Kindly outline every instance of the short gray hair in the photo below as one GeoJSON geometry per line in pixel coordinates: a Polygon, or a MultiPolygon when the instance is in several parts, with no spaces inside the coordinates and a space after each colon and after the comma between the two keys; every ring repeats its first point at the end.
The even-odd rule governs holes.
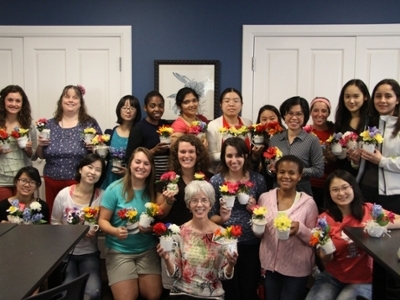
{"type": "Polygon", "coordinates": [[[210,202],[211,206],[213,206],[215,202],[215,191],[213,187],[209,182],[202,180],[193,180],[186,186],[185,191],[185,200],[184,198],[187,207],[189,208],[189,203],[192,197],[200,192],[203,192],[206,196],[210,202]]]}

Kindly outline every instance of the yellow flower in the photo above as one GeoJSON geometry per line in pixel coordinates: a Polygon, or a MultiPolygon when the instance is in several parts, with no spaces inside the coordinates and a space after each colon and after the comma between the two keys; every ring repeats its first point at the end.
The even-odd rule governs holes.
{"type": "Polygon", "coordinates": [[[281,231],[285,231],[289,229],[290,229],[292,221],[291,220],[286,214],[279,214],[274,220],[274,227],[281,231]]]}
{"type": "Polygon", "coordinates": [[[333,139],[333,135],[331,135],[326,141],[327,143],[331,143],[333,139]]]}
{"type": "Polygon", "coordinates": [[[12,214],[16,213],[19,209],[19,208],[14,206],[10,206],[8,210],[6,211],[9,212],[11,214],[12,214]]]}
{"type": "Polygon", "coordinates": [[[205,178],[205,174],[201,172],[196,173],[194,175],[194,179],[197,180],[204,180],[205,178]]]}
{"type": "Polygon", "coordinates": [[[379,143],[379,144],[383,142],[383,136],[382,138],[381,134],[376,134],[375,137],[376,142],[379,143]]]}
{"type": "Polygon", "coordinates": [[[137,210],[129,209],[131,210],[127,210],[126,215],[126,216],[129,220],[133,220],[137,215],[137,210]]]}
{"type": "Polygon", "coordinates": [[[228,192],[228,188],[227,185],[222,185],[224,186],[220,186],[220,192],[223,193],[227,193],[228,192]]]}
{"type": "Polygon", "coordinates": [[[259,207],[258,207],[253,210],[253,214],[259,216],[265,216],[265,215],[267,211],[266,207],[261,206],[259,207]]]}
{"type": "Polygon", "coordinates": [[[219,132],[222,134],[226,134],[228,132],[228,128],[224,127],[220,127],[222,128],[219,128],[219,132]]]}
{"type": "Polygon", "coordinates": [[[157,131],[158,134],[164,137],[168,137],[174,132],[173,128],[167,125],[163,125],[159,127],[157,131]]]}
{"type": "Polygon", "coordinates": [[[27,129],[19,128],[19,132],[21,136],[26,136],[28,134],[29,130],[30,129],[27,129]]]}
{"type": "Polygon", "coordinates": [[[96,134],[96,130],[94,128],[90,127],[84,129],[84,134],[96,134]]]}
{"type": "Polygon", "coordinates": [[[281,150],[278,148],[276,150],[276,155],[275,159],[279,159],[282,158],[283,154],[281,150]]]}

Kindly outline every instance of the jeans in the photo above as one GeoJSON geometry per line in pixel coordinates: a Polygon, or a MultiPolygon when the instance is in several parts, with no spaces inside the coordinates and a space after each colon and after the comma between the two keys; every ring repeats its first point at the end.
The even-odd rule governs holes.
{"type": "Polygon", "coordinates": [[[277,272],[266,271],[265,288],[265,300],[303,300],[305,295],[306,287],[308,280],[308,276],[302,277],[296,277],[283,275],[277,272]]]}
{"type": "Polygon", "coordinates": [[[306,300],[343,300],[356,299],[357,296],[363,296],[364,298],[371,299],[372,297],[372,284],[346,284],[341,282],[334,277],[330,274],[325,271],[317,275],[314,284],[307,296],[306,300]]]}
{"type": "MultiPolygon", "coordinates": [[[[101,295],[102,287],[100,265],[100,255],[99,251],[94,253],[87,254],[81,255],[72,255],[69,262],[67,267],[65,279],[63,283],[69,282],[78,277],[86,273],[90,273],[85,289],[85,300],[87,296],[92,300],[101,300],[101,295]]],[[[65,259],[68,260],[68,257],[65,259]]]]}

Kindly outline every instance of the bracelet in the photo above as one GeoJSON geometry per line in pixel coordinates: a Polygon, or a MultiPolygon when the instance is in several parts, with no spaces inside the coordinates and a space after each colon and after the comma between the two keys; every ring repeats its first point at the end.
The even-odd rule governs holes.
{"type": "Polygon", "coordinates": [[[176,200],[174,197],[171,203],[167,198],[165,201],[168,205],[172,206],[176,200]]]}

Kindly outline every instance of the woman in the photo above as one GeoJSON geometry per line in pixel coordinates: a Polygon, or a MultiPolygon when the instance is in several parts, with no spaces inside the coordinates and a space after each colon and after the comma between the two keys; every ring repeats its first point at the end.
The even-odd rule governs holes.
{"type": "Polygon", "coordinates": [[[36,130],[32,124],[31,107],[27,96],[22,88],[17,85],[9,85],[0,91],[0,128],[5,129],[9,135],[16,127],[25,129],[29,129],[29,140],[27,143],[25,148],[21,149],[18,145],[16,140],[14,137],[10,137],[10,149],[3,149],[3,143],[0,143],[0,199],[8,198],[15,195],[13,180],[16,174],[22,167],[32,165],[31,160],[34,156],[37,145],[37,137],[36,130]]]}
{"type": "Polygon", "coordinates": [[[235,273],[232,280],[223,283],[224,289],[226,293],[226,299],[258,299],[256,292],[260,275],[260,263],[258,258],[259,252],[259,240],[254,235],[249,222],[252,214],[252,208],[256,203],[259,196],[267,190],[264,178],[261,174],[251,171],[251,166],[248,147],[243,139],[239,138],[229,138],[222,143],[221,154],[221,162],[218,173],[211,178],[210,183],[213,185],[217,199],[221,199],[222,197],[219,187],[226,181],[235,182],[251,182],[255,185],[250,188],[249,194],[251,197],[247,205],[243,205],[235,200],[234,206],[231,210],[227,208],[224,202],[216,201],[210,213],[211,220],[224,227],[232,225],[241,225],[243,234],[239,237],[238,248],[239,259],[238,259],[235,273]]]}
{"type": "MultiPolygon", "coordinates": [[[[308,103],[305,99],[297,96],[285,100],[280,107],[280,112],[288,128],[283,132],[273,136],[270,140],[270,146],[274,146],[279,148],[283,155],[287,155],[291,154],[298,157],[303,161],[304,169],[301,179],[297,185],[297,190],[304,192],[312,196],[312,191],[310,182],[310,178],[318,178],[323,176],[324,168],[324,160],[321,146],[317,137],[308,133],[303,130],[303,126],[305,126],[308,121],[310,113],[308,103]]],[[[272,163],[268,166],[269,172],[276,173],[272,163]]]]}
{"type": "Polygon", "coordinates": [[[288,155],[282,157],[276,164],[277,176],[277,180],[279,187],[261,195],[257,204],[268,208],[266,218],[267,222],[264,233],[262,237],[260,249],[260,255],[261,267],[266,273],[265,287],[267,300],[281,300],[285,299],[289,300],[304,299],[304,294],[309,276],[312,270],[314,258],[313,249],[309,246],[309,242],[311,235],[311,230],[316,223],[318,212],[316,205],[312,197],[305,193],[296,191],[296,185],[301,179],[303,168],[303,163],[299,158],[293,155],[288,155]],[[281,214],[286,214],[292,221],[289,240],[278,240],[276,230],[273,225],[274,218],[281,214]]]}
{"type": "MultiPolygon", "coordinates": [[[[77,210],[82,212],[85,207],[99,208],[103,193],[101,186],[106,174],[105,161],[97,154],[93,153],[84,157],[79,163],[76,169],[75,179],[78,183],[65,188],[60,191],[55,199],[51,217],[51,225],[70,225],[69,218],[71,211],[77,210]]],[[[66,260],[68,261],[64,283],[71,281],[87,272],[90,273],[85,289],[85,295],[90,299],[101,299],[101,293],[102,287],[101,283],[100,254],[97,243],[96,231],[90,230],[86,235],[75,247],[73,251],[66,260]]],[[[77,220],[78,224],[82,224],[82,220],[77,220]]],[[[98,215],[93,218],[97,219],[98,215]]]]}
{"type": "MultiPolygon", "coordinates": [[[[321,250],[317,250],[317,254],[325,264],[325,270],[315,278],[315,282],[306,299],[309,300],[339,300],[356,299],[357,296],[362,296],[366,299],[371,299],[372,295],[372,258],[370,257],[342,232],[344,227],[364,227],[366,222],[371,220],[371,212],[372,204],[368,203],[363,203],[363,199],[361,191],[354,177],[346,171],[342,170],[336,170],[328,176],[325,185],[325,205],[328,210],[320,215],[325,218],[330,228],[330,236],[335,246],[336,250],[333,254],[325,255],[321,250]]],[[[400,228],[400,219],[397,215],[393,224],[389,223],[387,228],[400,228]]]]}
{"type": "MultiPolygon", "coordinates": [[[[368,123],[368,108],[370,104],[370,94],[366,85],[361,79],[351,79],[343,87],[340,93],[335,119],[334,132],[337,133],[339,132],[344,133],[348,131],[354,132],[360,134],[368,123]]],[[[348,149],[347,154],[347,158],[343,159],[338,159],[337,163],[340,169],[346,170],[355,176],[357,175],[358,170],[358,166],[355,162],[359,161],[360,157],[360,149],[348,149]]]]}
{"type": "Polygon", "coordinates": [[[74,179],[76,168],[82,158],[88,154],[91,146],[84,143],[81,137],[85,128],[91,127],[95,129],[97,134],[101,134],[101,130],[96,120],[87,114],[86,106],[83,97],[85,91],[82,86],[67,85],[63,90],[57,104],[57,108],[52,119],[48,120],[47,128],[51,130],[51,139],[46,139],[39,136],[39,144],[36,151],[37,156],[42,159],[46,159],[46,163],[43,170],[45,184],[46,200],[51,212],[53,205],[54,199],[61,190],[76,183],[74,179]]]}
{"type": "MultiPolygon", "coordinates": [[[[264,136],[264,145],[258,146],[260,145],[254,145],[252,149],[252,154],[251,159],[253,167],[253,170],[258,170],[265,178],[268,190],[272,188],[274,183],[274,179],[267,174],[267,168],[264,157],[262,155],[264,151],[268,148],[270,136],[265,131],[264,136]]],[[[265,105],[260,108],[257,119],[256,124],[267,124],[273,122],[278,122],[282,129],[283,130],[282,118],[278,110],[275,106],[271,105],[265,105]]]]}
{"type": "MultiPolygon", "coordinates": [[[[186,133],[187,133],[187,129],[190,124],[195,121],[200,121],[208,123],[208,120],[202,115],[198,114],[199,108],[199,97],[197,93],[193,88],[185,87],[180,89],[176,95],[176,105],[180,112],[180,116],[173,122],[171,126],[174,130],[174,132],[171,137],[171,145],[173,145],[179,137],[186,133]]],[[[202,141],[205,147],[208,148],[207,139],[203,138],[202,141]]]]}
{"type": "Polygon", "coordinates": [[[192,218],[180,227],[180,235],[177,236],[177,246],[174,252],[165,252],[159,245],[158,252],[165,262],[168,271],[168,275],[176,279],[171,290],[169,299],[234,299],[227,296],[224,297],[224,290],[221,284],[221,280],[230,279],[233,277],[234,268],[238,255],[236,252],[230,253],[224,246],[213,241],[213,233],[217,230],[223,229],[208,219],[208,214],[215,201],[215,195],[213,187],[207,181],[193,181],[185,187],[185,200],[187,208],[192,212],[192,218]]]}
{"type": "MultiPolygon", "coordinates": [[[[241,110],[243,105],[243,99],[241,93],[237,90],[233,88],[227,88],[222,93],[220,97],[220,104],[222,112],[222,116],[210,122],[207,129],[208,151],[212,165],[210,170],[215,174],[218,164],[220,163],[221,149],[224,137],[220,132],[220,129],[224,127],[229,128],[233,126],[239,126],[243,125],[248,126],[252,124],[252,120],[245,119],[239,116],[241,110]]],[[[250,150],[250,139],[248,134],[245,140],[250,150]]]]}
{"type": "Polygon", "coordinates": [[[319,211],[323,211],[323,204],[324,184],[327,177],[333,170],[337,169],[335,162],[337,161],[337,157],[332,154],[329,147],[326,147],[325,142],[334,132],[334,124],[328,120],[331,110],[331,106],[330,102],[327,98],[321,97],[317,97],[312,100],[310,106],[311,112],[311,116],[313,123],[312,125],[306,126],[308,132],[316,135],[318,138],[323,149],[324,161],[324,175],[319,178],[310,178],[311,185],[313,194],[313,197],[316,202],[319,211]]]}
{"type": "Polygon", "coordinates": [[[137,123],[130,132],[127,145],[126,156],[128,162],[134,150],[141,146],[149,149],[154,157],[156,169],[156,180],[167,170],[167,166],[169,153],[170,144],[161,143],[157,131],[160,126],[169,124],[168,120],[161,119],[164,112],[164,106],[165,102],[163,97],[158,91],[152,91],[147,94],[144,100],[144,109],[147,114],[147,116],[137,123]]]}
{"type": "Polygon", "coordinates": [[[155,173],[152,153],[147,148],[138,147],[130,157],[126,174],[122,179],[111,184],[105,192],[102,201],[99,222],[100,227],[106,234],[106,246],[108,250],[106,257],[106,264],[109,283],[115,300],[137,299],[140,295],[149,300],[158,300],[162,293],[160,260],[156,251],[157,240],[152,234],[152,227],[144,228],[139,225],[140,233],[127,235],[126,220],[122,220],[118,214],[121,209],[135,208],[139,216],[145,209],[145,203],[154,201],[155,195],[154,189],[155,173]]]}
{"type": "MultiPolygon", "coordinates": [[[[111,158],[108,162],[107,169],[107,174],[102,186],[104,190],[113,182],[121,178],[125,174],[126,170],[124,164],[117,168],[113,167],[112,158],[113,160],[113,155],[124,152],[125,154],[129,135],[132,128],[141,118],[141,111],[140,104],[137,98],[131,95],[127,95],[122,97],[117,105],[116,109],[117,121],[118,125],[112,129],[105,130],[105,133],[110,135],[111,158]]],[[[124,157],[122,161],[126,160],[124,157]]]]}
{"type": "Polygon", "coordinates": [[[383,143],[378,145],[373,154],[361,148],[361,156],[362,160],[359,173],[357,177],[363,195],[366,200],[370,202],[374,202],[382,205],[385,209],[390,210],[397,214],[400,214],[400,184],[398,179],[400,174],[400,138],[399,134],[400,128],[400,112],[399,108],[400,94],[400,87],[397,81],[390,79],[384,79],[377,84],[374,89],[372,94],[373,104],[370,111],[371,116],[369,126],[374,126],[378,127],[384,138],[383,143]]]}
{"type": "Polygon", "coordinates": [[[46,202],[41,199],[34,197],[34,193],[41,185],[41,180],[40,175],[37,169],[31,166],[27,166],[18,170],[13,180],[13,183],[15,187],[16,193],[10,197],[0,201],[0,222],[8,222],[8,214],[10,213],[6,211],[10,208],[11,204],[14,200],[18,200],[21,205],[22,203],[25,207],[29,207],[32,202],[37,202],[41,205],[41,209],[40,213],[43,215],[42,220],[48,222],[50,218],[49,208],[46,202]]]}

